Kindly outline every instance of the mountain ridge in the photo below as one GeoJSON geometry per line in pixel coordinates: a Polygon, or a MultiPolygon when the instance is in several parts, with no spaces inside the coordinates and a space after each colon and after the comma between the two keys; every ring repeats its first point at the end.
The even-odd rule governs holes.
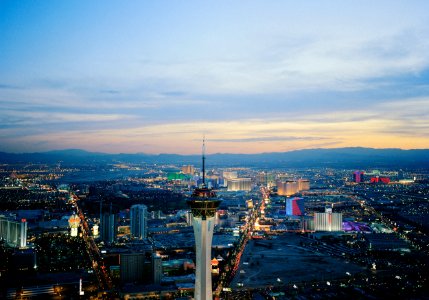
{"type": "MultiPolygon", "coordinates": [[[[411,149],[387,148],[343,147],[345,148],[320,148],[296,150],[285,152],[269,152],[250,154],[216,153],[205,155],[208,159],[208,165],[219,166],[219,165],[230,166],[271,167],[279,166],[286,167],[347,167],[362,168],[367,166],[378,167],[387,167],[392,166],[429,168],[429,149],[411,149]]],[[[202,156],[198,154],[185,155],[172,153],[149,154],[141,153],[121,153],[113,154],[98,152],[94,152],[78,149],[65,149],[42,152],[24,153],[14,153],[0,152],[0,163],[44,163],[48,164],[61,162],[63,164],[110,164],[122,162],[127,163],[144,163],[199,164],[202,156]]]]}

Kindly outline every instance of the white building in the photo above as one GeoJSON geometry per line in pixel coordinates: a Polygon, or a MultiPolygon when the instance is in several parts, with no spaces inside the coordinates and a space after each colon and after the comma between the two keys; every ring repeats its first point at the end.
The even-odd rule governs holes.
{"type": "Polygon", "coordinates": [[[230,191],[249,191],[252,189],[252,185],[251,178],[236,178],[234,179],[228,179],[227,182],[227,190],[230,191]]]}
{"type": "Polygon", "coordinates": [[[0,239],[2,239],[9,245],[15,247],[25,248],[27,241],[27,223],[25,219],[21,219],[21,221],[16,221],[8,218],[0,214],[0,239]]]}
{"type": "Polygon", "coordinates": [[[342,231],[342,213],[334,213],[333,214],[332,209],[327,209],[326,212],[322,213],[315,213],[314,216],[314,227],[315,231],[342,231]]]}

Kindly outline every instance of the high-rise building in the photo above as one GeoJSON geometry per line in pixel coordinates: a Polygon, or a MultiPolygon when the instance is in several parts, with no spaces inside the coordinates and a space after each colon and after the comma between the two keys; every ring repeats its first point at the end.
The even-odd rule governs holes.
{"type": "Polygon", "coordinates": [[[153,253],[152,256],[152,268],[153,280],[154,284],[161,284],[162,277],[163,275],[162,264],[162,260],[161,256],[160,256],[155,253],[153,253]]]}
{"type": "Polygon", "coordinates": [[[300,190],[298,189],[298,185],[297,181],[287,180],[289,181],[278,181],[277,183],[278,195],[290,197],[289,196],[296,194],[300,190]]]}
{"type": "Polygon", "coordinates": [[[193,224],[196,246],[196,275],[194,297],[197,300],[212,300],[213,298],[212,294],[211,253],[213,232],[214,228],[216,211],[221,201],[216,199],[215,200],[216,195],[213,190],[206,188],[205,183],[205,146],[203,141],[202,169],[203,179],[202,187],[195,189],[192,195],[192,199],[187,202],[191,209],[193,220],[193,224]]]}
{"type": "Polygon", "coordinates": [[[188,226],[192,226],[193,224],[192,220],[193,216],[192,218],[192,213],[191,211],[187,211],[186,216],[186,222],[188,226]]]}
{"type": "Polygon", "coordinates": [[[353,182],[358,183],[360,183],[364,181],[364,172],[359,171],[355,171],[353,174],[353,182]]]}
{"type": "Polygon", "coordinates": [[[13,247],[25,248],[27,243],[27,223],[26,219],[22,219],[19,221],[7,217],[3,215],[0,215],[0,239],[4,240],[7,244],[13,247]]]}
{"type": "Polygon", "coordinates": [[[185,165],[184,167],[183,165],[181,169],[182,173],[187,174],[193,175],[195,173],[195,169],[194,166],[190,165],[185,165]]]}
{"type": "Polygon", "coordinates": [[[100,236],[103,241],[107,243],[111,243],[115,241],[116,239],[117,231],[117,227],[116,216],[113,212],[112,209],[112,205],[111,203],[108,210],[103,210],[102,204],[100,204],[100,225],[101,229],[100,236]]]}
{"type": "Polygon", "coordinates": [[[234,179],[228,179],[227,182],[227,190],[230,191],[250,191],[252,187],[252,185],[251,178],[236,178],[234,179]]]}
{"type": "Polygon", "coordinates": [[[304,200],[303,198],[295,197],[293,198],[287,198],[286,201],[286,215],[293,216],[300,216],[305,214],[304,204],[304,200]]]}
{"type": "Polygon", "coordinates": [[[288,197],[297,193],[304,190],[309,190],[310,188],[310,184],[309,180],[305,179],[300,179],[296,180],[281,180],[277,181],[277,185],[278,195],[284,196],[288,197]]]}
{"type": "Polygon", "coordinates": [[[309,180],[305,179],[298,179],[298,190],[301,191],[309,190],[310,188],[310,184],[309,180]]]}
{"type": "Polygon", "coordinates": [[[120,255],[120,277],[122,282],[142,282],[145,271],[145,253],[124,253],[120,255]]]}
{"type": "Polygon", "coordinates": [[[323,213],[315,213],[314,216],[314,230],[317,231],[342,231],[342,213],[333,213],[331,207],[326,207],[325,212],[323,213]]]}
{"type": "Polygon", "coordinates": [[[147,206],[146,206],[142,204],[136,204],[131,207],[130,212],[130,228],[131,236],[134,238],[139,239],[143,239],[147,237],[147,206]]]}

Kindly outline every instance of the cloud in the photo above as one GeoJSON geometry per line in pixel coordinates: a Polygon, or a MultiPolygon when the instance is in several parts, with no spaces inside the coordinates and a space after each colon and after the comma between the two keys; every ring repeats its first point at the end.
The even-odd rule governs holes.
{"type": "Polygon", "coordinates": [[[285,141],[308,141],[319,140],[328,139],[324,137],[296,136],[268,136],[266,137],[253,137],[249,138],[227,139],[209,139],[209,141],[214,142],[240,143],[256,142],[260,142],[285,141]]]}
{"type": "Polygon", "coordinates": [[[23,88],[17,85],[8,84],[0,83],[0,89],[21,89],[23,88]]]}
{"type": "Polygon", "coordinates": [[[118,90],[101,90],[100,93],[105,94],[114,94],[112,95],[120,94],[120,91],[118,90]]]}
{"type": "MultiPolygon", "coordinates": [[[[152,19],[155,15],[167,13],[156,5],[148,11],[143,3],[132,9],[123,3],[120,10],[129,14],[119,14],[108,5],[103,8],[111,18],[97,18],[98,26],[90,26],[95,19],[81,15],[80,10],[64,11],[59,8],[57,16],[67,15],[70,24],[46,17],[37,29],[23,19],[10,14],[5,23],[19,26],[5,26],[5,46],[0,59],[0,136],[3,145],[17,148],[33,143],[36,147],[59,147],[66,144],[72,147],[109,147],[109,151],[132,152],[191,152],[198,148],[197,141],[204,131],[217,151],[269,151],[321,146],[428,147],[427,139],[429,112],[429,37],[427,4],[409,4],[378,1],[355,6],[343,1],[325,3],[291,3],[272,1],[269,5],[255,3],[210,7],[176,5],[168,17],[152,19]],[[23,34],[17,35],[9,28],[21,28],[23,34]],[[86,21],[85,31],[74,31],[86,21]],[[110,33],[115,39],[105,39],[110,33]],[[47,143],[37,145],[38,139],[47,143]]],[[[40,17],[45,14],[35,13],[30,6],[28,12],[40,17]]],[[[98,15],[99,10],[95,10],[89,15],[98,15]]]]}

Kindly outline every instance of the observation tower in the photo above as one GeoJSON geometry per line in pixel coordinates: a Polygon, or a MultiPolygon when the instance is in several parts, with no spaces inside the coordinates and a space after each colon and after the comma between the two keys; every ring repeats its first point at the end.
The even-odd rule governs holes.
{"type": "Polygon", "coordinates": [[[203,139],[202,160],[202,167],[203,181],[202,186],[195,189],[190,200],[186,201],[191,209],[196,247],[196,276],[194,298],[197,300],[213,300],[212,291],[211,256],[212,241],[216,211],[221,201],[216,199],[216,195],[214,191],[206,187],[205,180],[205,142],[203,139]]]}

